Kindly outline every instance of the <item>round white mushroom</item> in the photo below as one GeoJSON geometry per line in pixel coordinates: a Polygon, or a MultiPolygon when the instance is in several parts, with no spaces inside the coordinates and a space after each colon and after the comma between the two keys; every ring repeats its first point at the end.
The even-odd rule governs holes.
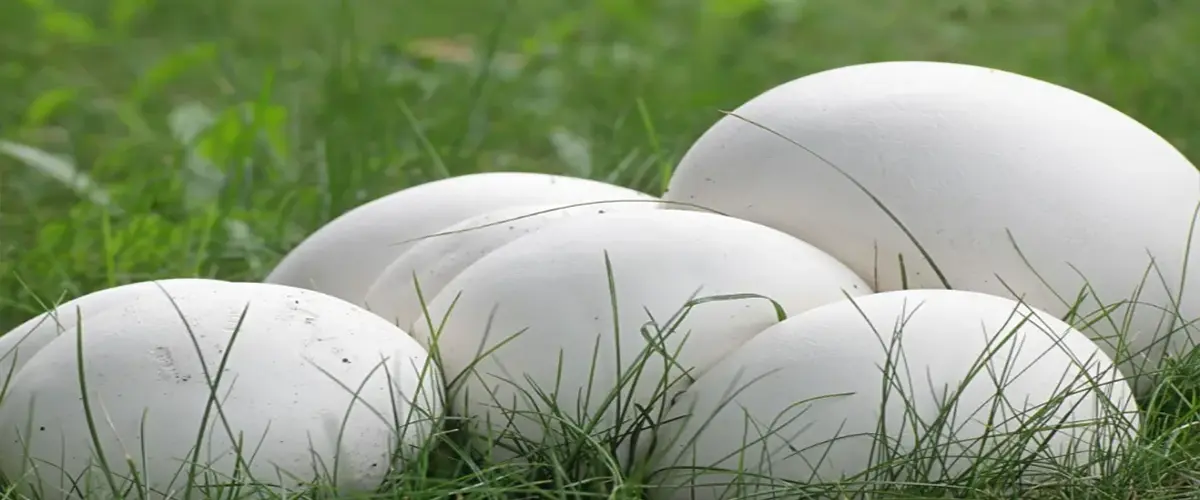
{"type": "Polygon", "coordinates": [[[537,204],[560,204],[564,205],[613,200],[655,200],[651,196],[626,188],[592,180],[539,173],[493,172],[460,176],[423,184],[399,191],[350,210],[320,228],[286,255],[264,281],[319,291],[360,305],[366,293],[383,270],[418,240],[466,218],[504,207],[537,204]]]}
{"type": "Polygon", "coordinates": [[[244,284],[235,287],[193,282],[164,282],[162,294],[141,293],[48,342],[19,372],[0,408],[0,471],[24,493],[52,500],[113,494],[109,488],[143,488],[138,497],[177,498],[185,486],[209,487],[239,480],[272,488],[273,494],[317,484],[333,484],[339,493],[369,492],[380,486],[395,457],[408,458],[428,440],[441,411],[442,388],[424,350],[403,331],[355,305],[315,292],[280,285],[244,284]]]}
{"type": "Polygon", "coordinates": [[[626,450],[643,417],[653,419],[668,403],[669,397],[705,368],[781,318],[774,303],[790,314],[871,291],[866,283],[839,262],[804,242],[767,227],[733,218],[703,212],[646,210],[573,218],[544,228],[493,251],[457,275],[428,306],[429,320],[422,318],[413,325],[414,337],[428,337],[452,386],[450,400],[457,414],[469,417],[474,434],[493,441],[493,459],[510,459],[512,446],[562,445],[559,418],[580,424],[598,421],[594,437],[626,450]],[[439,328],[430,332],[427,322],[439,328]]]}
{"type": "MultiPolygon", "coordinates": [[[[775,87],[745,103],[705,132],[680,161],[664,200],[696,204],[788,232],[839,258],[881,291],[914,288],[950,288],[1020,298],[1061,318],[1073,309],[1080,318],[1076,322],[1132,375],[1156,368],[1163,354],[1190,349],[1198,330],[1189,324],[1200,315],[1200,301],[1189,299],[1186,290],[1200,288],[1199,262],[1187,254],[1194,215],[1200,201],[1200,174],[1183,155],[1157,134],[1128,116],[1086,95],[1032,78],[977,66],[931,62],[887,62],[850,66],[809,75],[775,87]]],[[[1148,377],[1138,382],[1139,393],[1154,380],[1148,377]]]]}
{"type": "Polygon", "coordinates": [[[678,398],[656,435],[655,498],[711,500],[748,497],[773,491],[782,497],[799,498],[803,492],[820,496],[818,486],[845,480],[843,494],[854,495],[855,484],[869,488],[873,477],[884,484],[953,480],[975,465],[974,473],[1015,469],[1014,464],[1031,464],[1014,481],[1038,480],[1073,467],[1100,473],[1109,465],[1096,451],[1118,452],[1136,433],[1139,421],[1131,390],[1105,354],[1084,335],[1050,315],[1005,298],[971,292],[939,290],[881,292],[800,313],[758,335],[712,367],[678,398]],[[799,483],[802,488],[788,493],[780,488],[799,483]]]}
{"type": "MultiPolygon", "coordinates": [[[[427,303],[440,292],[449,281],[475,261],[505,244],[567,218],[607,213],[615,210],[646,209],[658,208],[654,203],[615,203],[575,206],[564,208],[554,205],[521,206],[503,208],[472,217],[439,231],[436,236],[418,242],[385,269],[368,291],[363,305],[369,310],[406,329],[424,313],[423,302],[427,303]]],[[[423,343],[427,339],[417,338],[423,343]]]]}

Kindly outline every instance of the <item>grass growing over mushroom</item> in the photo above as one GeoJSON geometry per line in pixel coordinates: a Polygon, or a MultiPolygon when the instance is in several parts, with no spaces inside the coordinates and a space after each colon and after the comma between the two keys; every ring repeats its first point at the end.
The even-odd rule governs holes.
{"type": "MultiPolygon", "coordinates": [[[[883,439],[878,461],[860,475],[836,482],[783,483],[734,469],[735,488],[765,487],[759,492],[781,498],[853,498],[867,490],[877,498],[1011,498],[1015,491],[1026,498],[1181,498],[1193,491],[1194,433],[1189,430],[1193,411],[1180,412],[1178,374],[1169,369],[1161,391],[1143,403],[1140,431],[1129,428],[1128,415],[1116,414],[1098,423],[1112,430],[1137,436],[1130,442],[1111,441],[1113,434],[1096,437],[1097,448],[1086,462],[1058,456],[1051,462],[1037,462],[1027,450],[1041,446],[1047,432],[1066,431],[1052,413],[1074,393],[1099,389],[1094,379],[1046,380],[1062,390],[1044,406],[1035,409],[1015,432],[986,434],[990,453],[974,458],[975,465],[947,479],[935,472],[942,462],[962,459],[948,453],[949,435],[956,394],[972,379],[949,382],[941,415],[905,416],[925,436],[914,449],[902,450],[883,439]],[[1044,476],[1041,484],[1021,484],[1023,474],[1036,466],[1044,476]]],[[[651,474],[661,474],[640,457],[621,454],[622,446],[649,439],[651,456],[673,436],[651,434],[682,387],[694,380],[690,373],[641,383],[659,384],[650,399],[639,404],[627,399],[640,372],[653,363],[674,364],[674,353],[663,348],[668,337],[688,335],[678,327],[691,311],[716,301],[771,300],[750,293],[719,296],[696,296],[665,319],[646,315],[642,334],[649,346],[622,371],[616,390],[594,394],[618,410],[616,422],[578,415],[577,410],[555,406],[551,387],[521,387],[519,398],[537,411],[517,410],[506,417],[536,419],[552,440],[537,442],[511,434],[505,423],[491,422],[498,434],[473,431],[459,416],[446,416],[438,434],[422,449],[408,452],[402,468],[374,498],[641,498],[653,485],[651,474]],[[518,450],[521,461],[496,462],[488,457],[497,446],[518,450]]],[[[303,491],[281,491],[268,479],[239,474],[230,478],[208,469],[203,463],[183,464],[175,479],[175,498],[331,498],[329,471],[317,471],[322,480],[303,491]],[[200,480],[221,488],[199,487],[200,480]]],[[[136,472],[145,466],[131,459],[122,464],[97,460],[94,465],[101,473],[78,486],[89,497],[152,498],[136,472]]],[[[914,374],[896,371],[900,357],[895,336],[904,335],[902,323],[891,332],[882,324],[876,333],[889,350],[889,360],[881,369],[881,398],[908,402],[926,388],[913,386],[914,374]]],[[[1011,359],[985,357],[1016,341],[1011,330],[1032,320],[1016,310],[1011,322],[993,332],[995,338],[976,362],[973,377],[991,378],[998,389],[1007,386],[1006,378],[984,366],[1007,368],[1011,359]]],[[[747,431],[744,453],[757,453],[764,438],[778,432],[784,416],[754,415],[768,426],[747,431]]],[[[212,417],[204,427],[221,433],[221,396],[226,389],[218,377],[210,381],[212,417]]],[[[448,382],[452,401],[465,377],[488,377],[494,383],[522,384],[520,380],[470,371],[448,382]]],[[[978,408],[958,406],[957,411],[994,411],[1023,405],[1000,397],[978,408]]],[[[104,425],[99,406],[84,400],[90,432],[95,439],[97,425],[104,425]]],[[[81,319],[74,334],[81,364],[87,362],[80,343],[87,319],[81,319]]],[[[723,389],[729,398],[759,380],[752,379],[723,389]]],[[[800,407],[846,394],[831,394],[795,403],[800,407]]],[[[616,289],[615,274],[610,264],[608,289],[616,289]]],[[[237,349],[235,332],[225,352],[237,349]]],[[[82,391],[87,383],[80,368],[78,380],[82,391]]],[[[830,436],[832,446],[850,436],[830,436]]],[[[503,339],[524,333],[495,332],[503,339]]],[[[777,320],[788,314],[776,303],[777,320]]],[[[613,295],[613,315],[622,314],[613,295]]],[[[568,363],[577,366],[590,360],[595,371],[596,359],[568,363]]],[[[345,390],[354,392],[353,381],[346,381],[345,390]]],[[[253,314],[252,301],[241,314],[253,314]]],[[[255,439],[246,437],[247,450],[255,439]]],[[[40,471],[55,473],[44,464],[40,471]]],[[[5,498],[23,498],[7,492],[5,498]]],[[[224,359],[207,362],[223,365],[224,359]]],[[[428,317],[430,323],[445,321],[428,317]]]]}
{"type": "MultiPolygon", "coordinates": [[[[444,0],[440,2],[276,0],[97,0],[16,0],[0,6],[0,257],[0,332],[42,311],[41,304],[132,281],[189,276],[255,281],[312,229],[363,201],[412,184],[451,175],[490,170],[531,170],[590,177],[660,193],[673,163],[696,136],[726,111],[768,87],[809,72],[852,63],[886,59],[939,59],[1008,68],[1090,93],[1145,122],[1193,158],[1200,150],[1200,67],[1193,54],[1200,37],[1200,5],[1179,1],[1138,2],[930,1],[919,6],[862,1],[706,0],[563,2],[547,0],[444,0]]],[[[490,465],[467,452],[460,434],[451,432],[384,491],[383,498],[637,498],[641,493],[638,471],[621,471],[603,445],[580,438],[575,452],[543,451],[534,465],[490,465]]],[[[1177,498],[1190,492],[1200,474],[1200,437],[1193,425],[1200,412],[1199,354],[1172,362],[1152,400],[1143,402],[1143,433],[1135,447],[1113,459],[1120,465],[1094,485],[1070,482],[1031,494],[1048,498],[1177,498]]],[[[978,483],[897,489],[907,499],[941,494],[1007,497],[978,483]]]]}

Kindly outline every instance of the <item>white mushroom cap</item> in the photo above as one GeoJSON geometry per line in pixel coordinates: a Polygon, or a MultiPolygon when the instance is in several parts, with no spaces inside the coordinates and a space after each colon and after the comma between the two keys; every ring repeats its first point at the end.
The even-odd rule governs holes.
{"type": "Polygon", "coordinates": [[[680,396],[657,433],[658,472],[653,478],[659,487],[687,486],[693,476],[697,487],[658,490],[652,498],[714,500],[782,488],[785,481],[828,484],[866,472],[874,464],[896,474],[889,481],[934,481],[956,477],[974,462],[988,471],[987,460],[1014,464],[1035,457],[1025,479],[1034,480],[1060,466],[1086,466],[1098,446],[1113,453],[1135,435],[1139,420],[1131,390],[1108,357],[1082,334],[1049,315],[1004,298],[971,292],[940,290],[910,290],[879,293],[824,306],[794,316],[766,330],[717,363],[680,396]],[[739,474],[717,473],[714,469],[743,471],[739,474]]]}
{"type": "Polygon", "coordinates": [[[411,241],[434,233],[461,220],[492,210],[512,206],[538,204],[572,204],[609,200],[655,200],[651,196],[626,188],[592,180],[539,173],[491,172],[454,177],[412,187],[375,200],[348,211],[317,230],[285,256],[264,281],[315,290],[358,304],[382,271],[412,245],[411,241]]]}
{"type": "Polygon", "coordinates": [[[352,304],[315,292],[277,285],[243,284],[233,287],[191,282],[162,283],[168,294],[139,294],[108,312],[83,322],[81,334],[71,331],[52,340],[19,372],[0,408],[0,470],[27,494],[37,491],[42,498],[71,498],[72,477],[88,488],[83,494],[110,495],[89,429],[81,393],[76,341],[82,340],[83,378],[99,444],[119,487],[126,486],[131,462],[151,498],[177,497],[188,482],[193,446],[201,442],[195,485],[229,483],[240,455],[254,481],[293,490],[317,479],[333,480],[341,494],[370,491],[379,487],[397,452],[407,458],[430,436],[441,409],[441,386],[424,350],[401,330],[352,304]],[[219,408],[209,406],[209,377],[219,377],[219,408]]]}
{"type": "MultiPolygon", "coordinates": [[[[628,431],[635,405],[642,405],[654,418],[656,405],[665,406],[663,382],[678,382],[686,369],[694,376],[779,319],[775,307],[766,299],[717,300],[685,309],[691,299],[740,294],[760,294],[771,298],[792,314],[827,303],[872,292],[859,277],[832,258],[800,240],[754,223],[708,213],[649,209],[576,218],[551,225],[493,251],[457,275],[428,306],[431,323],[440,326],[436,346],[447,380],[463,377],[450,391],[454,412],[472,419],[477,436],[513,429],[520,438],[499,437],[499,444],[528,443],[557,444],[557,436],[545,434],[545,424],[529,414],[534,410],[577,422],[600,418],[599,430],[618,425],[628,431]],[[623,395],[620,404],[603,403],[620,386],[623,395]],[[536,395],[538,390],[553,394],[553,406],[536,395]],[[638,382],[617,383],[623,374],[638,382]],[[611,263],[612,287],[606,260],[611,263]],[[505,423],[512,416],[512,429],[505,423]]],[[[432,336],[423,317],[413,325],[414,338],[428,338],[432,336]]],[[[506,450],[494,449],[496,459],[510,458],[506,450]]]]}
{"type": "MultiPolygon", "coordinates": [[[[879,199],[925,249],[952,288],[1019,298],[1062,318],[1084,292],[1088,295],[1077,311],[1093,324],[1084,331],[1120,362],[1128,357],[1119,351],[1149,351],[1121,367],[1129,375],[1156,367],[1162,354],[1189,351],[1200,331],[1187,324],[1200,316],[1200,303],[1184,291],[1200,288],[1200,260],[1187,254],[1194,213],[1200,203],[1200,174],[1188,159],[1157,134],[1128,116],[1088,96],[1042,81],[990,68],[938,62],[887,62],[849,66],[809,75],[775,87],[743,104],[704,133],[679,162],[664,200],[693,203],[788,232],[837,257],[882,291],[910,288],[944,288],[942,281],[906,233],[865,192],[823,160],[835,165],[879,199]]],[[[1149,377],[1139,382],[1139,389],[1151,388],[1149,377]]]]}
{"type": "Polygon", "coordinates": [[[567,206],[545,205],[507,207],[472,217],[439,231],[437,236],[419,241],[384,270],[379,278],[368,291],[363,305],[369,310],[406,329],[424,313],[421,298],[427,304],[441,291],[447,283],[472,263],[505,244],[567,218],[600,214],[621,210],[656,209],[658,204],[613,202],[600,204],[567,206]]]}
{"type": "Polygon", "coordinates": [[[162,294],[159,285],[184,284],[194,284],[200,286],[217,286],[230,283],[224,281],[201,279],[181,278],[128,284],[98,291],[70,300],[23,323],[0,337],[0,388],[31,358],[44,346],[65,331],[74,331],[82,311],[83,319],[89,321],[96,315],[103,314],[142,294],[162,294]]]}

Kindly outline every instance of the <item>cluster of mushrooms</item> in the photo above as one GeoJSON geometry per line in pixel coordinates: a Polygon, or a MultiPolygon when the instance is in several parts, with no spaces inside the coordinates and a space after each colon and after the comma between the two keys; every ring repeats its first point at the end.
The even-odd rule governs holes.
{"type": "Polygon", "coordinates": [[[372,491],[440,434],[451,416],[491,460],[524,460],[523,448],[565,446],[571,439],[556,422],[598,422],[595,433],[609,433],[620,465],[646,467],[655,498],[733,498],[792,482],[839,481],[876,466],[881,448],[896,456],[924,447],[934,477],[953,477],[1003,445],[1008,459],[1031,458],[1030,482],[1070,467],[1102,467],[1093,457],[1129,445],[1139,432],[1138,398],[1152,390],[1164,358],[1188,354],[1198,313],[1190,240],[1200,202],[1200,173],[1168,142],[1130,117],[1090,97],[1043,81],[978,66],[927,62],[888,62],[849,66],[805,76],[766,91],[717,121],[683,156],[661,198],[592,180],[533,173],[479,173],[418,185],[359,206],[320,228],[287,255],[262,284],[181,278],[124,285],[73,299],[0,337],[0,472],[23,492],[43,498],[81,497],[80,489],[136,486],[153,498],[173,497],[190,484],[228,483],[237,477],[292,490],[325,478],[343,493],[372,491]],[[1021,436],[1028,444],[1014,446],[1002,436],[1021,436]]]}

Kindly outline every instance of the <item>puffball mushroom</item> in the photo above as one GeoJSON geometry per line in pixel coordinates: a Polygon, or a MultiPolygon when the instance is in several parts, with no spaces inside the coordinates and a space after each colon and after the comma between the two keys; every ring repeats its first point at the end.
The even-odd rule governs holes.
{"type": "Polygon", "coordinates": [[[612,200],[652,200],[656,198],[633,190],[592,180],[539,173],[491,172],[449,178],[411,187],[367,203],[345,213],[317,230],[285,256],[264,281],[319,291],[358,304],[382,271],[412,245],[411,241],[434,233],[461,220],[492,210],[511,206],[535,204],[575,204],[612,200]]]}
{"type": "MultiPolygon", "coordinates": [[[[561,421],[598,422],[596,439],[636,430],[639,404],[649,418],[668,403],[669,392],[686,385],[685,371],[692,377],[780,318],[772,300],[790,314],[871,291],[865,282],[839,262],[802,241],[755,223],[704,212],[645,210],[602,214],[561,221],[496,249],[459,273],[428,305],[428,317],[415,322],[412,334],[437,350],[446,379],[452,381],[449,396],[453,412],[469,418],[475,435],[492,440],[494,459],[512,458],[509,447],[561,444],[558,435],[547,430],[563,428],[561,421]]],[[[612,442],[627,451],[627,437],[612,442]]]]}
{"type": "Polygon", "coordinates": [[[182,278],[149,282],[134,283],[96,291],[68,301],[27,321],[0,337],[0,387],[20,370],[22,366],[44,346],[65,331],[73,331],[80,320],[90,321],[94,315],[102,314],[141,294],[162,294],[159,285],[210,286],[215,287],[231,283],[223,281],[203,279],[182,278]]]}
{"type": "Polygon", "coordinates": [[[1054,466],[1087,466],[1091,452],[1127,443],[1140,423],[1130,387],[1121,379],[1110,358],[1081,333],[1050,315],[1009,299],[972,292],[942,290],[889,291],[823,306],[794,316],[762,332],[708,370],[682,394],[655,435],[659,444],[653,498],[710,500],[748,497],[774,490],[781,497],[800,497],[799,492],[783,493],[784,482],[818,484],[859,476],[847,489],[871,482],[860,475],[879,463],[885,482],[950,480],[973,464],[984,474],[994,469],[986,461],[1008,469],[1033,457],[1025,478],[1034,480],[1052,472],[1054,466]]]}
{"type": "Polygon", "coordinates": [[[676,169],[663,200],[692,203],[782,230],[822,249],[868,279],[881,291],[916,288],[953,288],[1021,298],[1031,305],[1063,318],[1083,293],[1079,324],[1095,322],[1084,331],[1114,356],[1130,376],[1155,367],[1163,355],[1190,348],[1197,331],[1186,325],[1199,315],[1200,302],[1179,295],[1200,285],[1196,273],[1184,273],[1186,263],[1199,264],[1187,253],[1193,216],[1200,200],[1200,175],[1188,160],[1160,136],[1126,115],[1081,93],[1017,74],[969,65],[932,62],[886,62],[848,66],[805,76],[766,91],[719,120],[690,147],[676,169]],[[870,192],[908,229],[911,237],[864,191],[870,192]],[[929,254],[926,260],[913,239],[929,254]]]}
{"type": "Polygon", "coordinates": [[[214,285],[195,282],[160,282],[167,293],[142,293],[83,323],[83,332],[71,330],[49,342],[17,373],[0,408],[0,470],[26,494],[52,499],[111,494],[106,476],[114,478],[116,488],[138,487],[148,498],[175,498],[187,483],[199,488],[241,480],[294,491],[318,480],[335,485],[339,493],[369,492],[379,487],[397,454],[405,459],[430,436],[441,409],[442,388],[424,350],[401,330],[359,307],[316,292],[272,284],[214,285]],[[96,443],[89,431],[88,411],[95,422],[96,443]],[[130,485],[131,467],[137,468],[137,486],[130,485]],[[87,491],[71,491],[74,483],[87,491]]]}
{"type": "Polygon", "coordinates": [[[606,204],[563,207],[552,205],[518,206],[491,211],[467,219],[438,231],[435,236],[418,242],[386,268],[368,291],[363,305],[373,312],[406,329],[424,313],[422,302],[427,302],[437,295],[450,280],[475,261],[507,243],[557,222],[573,217],[601,214],[616,210],[656,209],[656,204],[642,203],[604,203],[606,204]]]}

